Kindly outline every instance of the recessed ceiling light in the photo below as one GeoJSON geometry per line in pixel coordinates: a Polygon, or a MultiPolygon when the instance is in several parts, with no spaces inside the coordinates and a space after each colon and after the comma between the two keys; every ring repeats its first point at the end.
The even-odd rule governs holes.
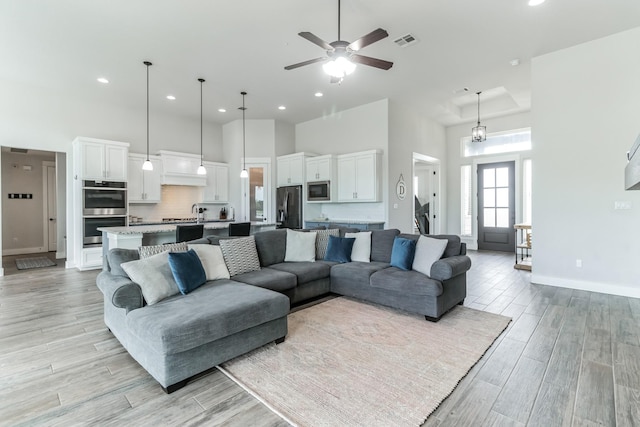
{"type": "Polygon", "coordinates": [[[218,112],[223,113],[225,113],[227,110],[223,108],[219,108],[218,111],[218,112]]]}
{"type": "Polygon", "coordinates": [[[286,110],[286,106],[282,105],[277,108],[280,110],[286,110]]]}
{"type": "Polygon", "coordinates": [[[545,0],[529,0],[528,5],[531,6],[536,6],[541,4],[545,2],[545,0]]]}
{"type": "Polygon", "coordinates": [[[109,80],[103,77],[99,77],[98,79],[97,77],[97,81],[104,84],[108,84],[109,82],[109,80]]]}
{"type": "Polygon", "coordinates": [[[165,97],[169,100],[175,100],[176,98],[176,97],[172,95],[168,95],[165,97]]]}
{"type": "Polygon", "coordinates": [[[323,93],[321,92],[317,92],[313,95],[315,95],[315,97],[322,97],[323,95],[323,93]]]}
{"type": "Polygon", "coordinates": [[[510,63],[511,66],[516,66],[520,65],[520,60],[516,58],[516,59],[511,60],[510,63]]]}

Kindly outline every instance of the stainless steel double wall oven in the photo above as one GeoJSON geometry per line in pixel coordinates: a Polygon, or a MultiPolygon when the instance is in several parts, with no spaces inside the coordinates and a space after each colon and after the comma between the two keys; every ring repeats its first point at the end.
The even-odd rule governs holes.
{"type": "Polygon", "coordinates": [[[126,182],[84,180],[82,193],[83,201],[83,243],[84,247],[97,246],[102,243],[102,232],[96,230],[101,227],[114,227],[127,225],[127,193],[126,182]]]}

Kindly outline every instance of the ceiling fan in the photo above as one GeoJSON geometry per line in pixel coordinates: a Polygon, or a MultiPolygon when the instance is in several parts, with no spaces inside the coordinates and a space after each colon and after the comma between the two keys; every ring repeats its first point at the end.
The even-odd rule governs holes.
{"type": "Polygon", "coordinates": [[[284,67],[286,70],[290,70],[314,63],[325,62],[323,66],[324,71],[331,76],[331,83],[341,82],[344,77],[352,73],[355,69],[356,63],[373,67],[385,70],[389,69],[393,66],[393,62],[361,55],[356,52],[365,47],[387,37],[388,34],[386,30],[379,28],[351,43],[340,39],[340,0],[338,0],[338,40],[330,43],[326,42],[310,32],[300,32],[298,35],[326,50],[327,56],[313,59],[305,61],[284,67]]]}

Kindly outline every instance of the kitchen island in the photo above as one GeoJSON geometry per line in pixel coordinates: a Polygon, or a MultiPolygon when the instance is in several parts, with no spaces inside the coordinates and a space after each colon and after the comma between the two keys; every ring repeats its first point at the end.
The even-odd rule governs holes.
{"type": "MultiPolygon", "coordinates": [[[[102,233],[102,259],[110,249],[116,248],[137,249],[142,246],[170,243],[175,242],[176,232],[177,225],[195,225],[196,223],[182,222],[169,224],[163,223],[144,225],[134,225],[122,227],[110,227],[98,228],[102,233]]],[[[205,221],[203,234],[205,236],[215,235],[220,236],[227,236],[229,225],[233,221],[205,221]]],[[[277,223],[255,221],[251,223],[251,234],[260,231],[275,229],[277,223]]]]}

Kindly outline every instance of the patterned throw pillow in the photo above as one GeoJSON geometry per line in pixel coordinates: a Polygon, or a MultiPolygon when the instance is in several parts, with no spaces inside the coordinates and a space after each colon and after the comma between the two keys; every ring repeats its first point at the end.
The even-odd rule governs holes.
{"type": "Polygon", "coordinates": [[[229,271],[230,276],[234,276],[243,273],[260,270],[260,264],[255,242],[254,236],[238,238],[224,240],[220,240],[220,246],[226,264],[229,271]]]}
{"type": "Polygon", "coordinates": [[[329,236],[339,236],[339,229],[334,229],[313,230],[317,233],[316,242],[316,260],[324,260],[327,249],[329,240],[329,236]]]}
{"type": "Polygon", "coordinates": [[[185,252],[189,249],[186,242],[182,242],[180,243],[172,243],[159,245],[147,246],[140,246],[138,250],[140,255],[140,259],[148,258],[149,257],[160,253],[169,251],[172,252],[185,252]]]}

